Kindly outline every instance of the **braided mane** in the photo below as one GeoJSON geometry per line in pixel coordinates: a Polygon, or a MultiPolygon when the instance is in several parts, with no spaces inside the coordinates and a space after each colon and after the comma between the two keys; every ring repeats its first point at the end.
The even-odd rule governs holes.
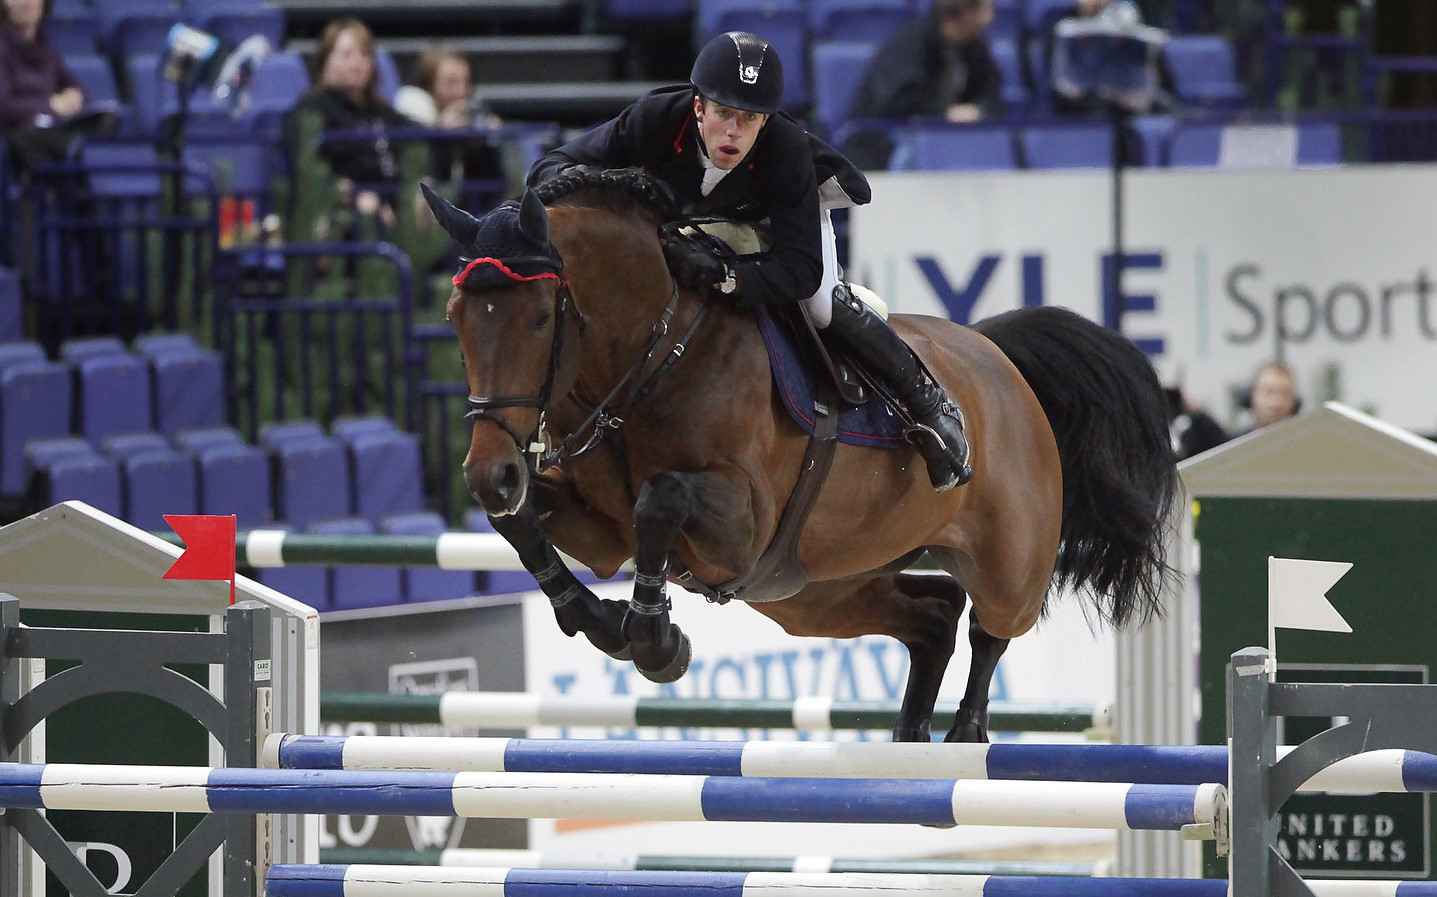
{"type": "Polygon", "coordinates": [[[665,221],[678,217],[677,203],[667,189],[640,168],[630,168],[601,170],[580,168],[560,174],[537,185],[534,189],[545,205],[563,205],[619,212],[639,208],[653,212],[665,221]]]}

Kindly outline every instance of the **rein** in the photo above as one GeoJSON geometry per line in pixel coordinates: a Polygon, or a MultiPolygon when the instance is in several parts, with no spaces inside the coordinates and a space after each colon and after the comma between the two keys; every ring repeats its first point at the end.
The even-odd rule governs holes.
{"type": "MultiPolygon", "coordinates": [[[[585,419],[552,450],[547,450],[545,427],[547,410],[563,352],[565,335],[564,319],[574,314],[582,335],[584,327],[583,316],[573,301],[568,282],[561,275],[556,293],[556,323],[545,382],[538,394],[489,397],[470,395],[466,398],[470,408],[464,419],[485,419],[497,424],[511,437],[537,473],[542,473],[565,460],[579,457],[598,446],[606,435],[619,429],[625,421],[612,408],[615,397],[647,367],[668,329],[679,303],[679,285],[674,281],[669,301],[651,330],[646,346],[638,359],[585,419]],[[492,409],[523,406],[538,407],[539,417],[535,430],[526,441],[507,421],[490,413],[492,409]],[[575,444],[587,429],[589,437],[575,449],[575,444]]],[[[646,377],[633,383],[620,407],[626,409],[638,403],[652,391],[660,378],[682,355],[709,309],[711,300],[706,298],[687,330],[659,365],[646,377]]]]}

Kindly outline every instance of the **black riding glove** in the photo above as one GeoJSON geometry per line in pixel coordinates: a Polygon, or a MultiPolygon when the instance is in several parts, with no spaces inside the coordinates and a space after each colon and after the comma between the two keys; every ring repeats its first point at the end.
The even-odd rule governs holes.
{"type": "Polygon", "coordinates": [[[665,241],[663,248],[670,271],[680,286],[692,289],[710,288],[722,282],[727,276],[727,265],[706,247],[684,239],[665,241]]]}

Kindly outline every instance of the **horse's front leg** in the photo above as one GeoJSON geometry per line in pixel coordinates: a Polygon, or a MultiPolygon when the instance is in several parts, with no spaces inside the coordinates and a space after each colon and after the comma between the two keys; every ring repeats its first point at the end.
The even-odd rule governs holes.
{"type": "Polygon", "coordinates": [[[994,637],[983,630],[975,607],[970,611],[969,640],[972,652],[969,677],[952,727],[945,737],[945,742],[988,743],[988,711],[991,683],[996,667],[1011,640],[994,637]]]}
{"type": "Polygon", "coordinates": [[[629,660],[628,641],[622,631],[625,608],[623,602],[599,598],[573,575],[543,532],[532,503],[527,501],[515,513],[489,519],[495,530],[514,547],[525,569],[533,575],[553,607],[559,627],[569,637],[581,631],[596,648],[618,659],[629,660]]]}
{"type": "Polygon", "coordinates": [[[666,683],[678,680],[687,669],[691,656],[689,640],[670,620],[665,586],[670,548],[681,527],[695,511],[697,504],[696,485],[692,474],[666,472],[653,476],[642,485],[634,510],[634,525],[636,538],[634,592],[621,630],[628,640],[635,665],[641,674],[652,681],[666,683]]]}

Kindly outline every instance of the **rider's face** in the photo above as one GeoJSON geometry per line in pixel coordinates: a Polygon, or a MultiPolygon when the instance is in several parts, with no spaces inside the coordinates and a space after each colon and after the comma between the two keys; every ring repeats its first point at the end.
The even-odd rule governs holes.
{"type": "Polygon", "coordinates": [[[725,171],[734,169],[751,150],[760,131],[769,119],[769,115],[735,109],[695,96],[694,109],[701,139],[714,166],[725,171]]]}

